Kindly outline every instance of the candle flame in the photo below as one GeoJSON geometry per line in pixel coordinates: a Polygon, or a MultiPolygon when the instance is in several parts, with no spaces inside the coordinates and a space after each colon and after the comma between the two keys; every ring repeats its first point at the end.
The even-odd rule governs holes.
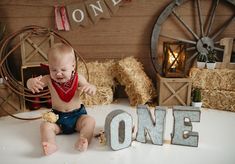
{"type": "Polygon", "coordinates": [[[172,65],[171,67],[172,68],[176,68],[178,65],[177,60],[176,60],[178,56],[178,53],[177,52],[173,52],[173,55],[169,50],[168,54],[169,52],[169,61],[170,65],[172,65]],[[173,66],[172,64],[172,63],[174,63],[173,66]],[[174,61],[175,61],[176,62],[174,62],[174,61]]]}

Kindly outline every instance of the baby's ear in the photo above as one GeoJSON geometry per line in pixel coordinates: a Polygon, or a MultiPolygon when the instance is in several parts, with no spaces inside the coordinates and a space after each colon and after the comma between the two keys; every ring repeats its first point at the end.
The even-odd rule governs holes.
{"type": "Polygon", "coordinates": [[[74,61],[72,65],[73,69],[77,68],[75,67],[76,63],[75,61],[74,61]]]}

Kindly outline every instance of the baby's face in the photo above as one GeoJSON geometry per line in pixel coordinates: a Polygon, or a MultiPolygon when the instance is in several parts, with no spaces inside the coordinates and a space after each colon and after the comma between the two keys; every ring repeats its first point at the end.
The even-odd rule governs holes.
{"type": "Polygon", "coordinates": [[[75,63],[74,58],[68,55],[64,56],[58,55],[60,56],[56,56],[49,59],[49,63],[50,75],[52,79],[59,83],[64,83],[70,80],[71,78],[72,72],[73,72],[75,67],[75,63]]]}

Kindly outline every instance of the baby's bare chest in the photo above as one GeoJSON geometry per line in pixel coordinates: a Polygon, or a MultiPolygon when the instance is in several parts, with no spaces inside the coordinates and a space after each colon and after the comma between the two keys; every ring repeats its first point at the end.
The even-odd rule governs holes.
{"type": "Polygon", "coordinates": [[[50,91],[52,104],[52,108],[57,110],[65,112],[72,111],[72,110],[80,108],[81,105],[80,96],[79,92],[77,90],[71,100],[69,102],[65,102],[65,101],[61,99],[54,87],[51,85],[48,86],[50,91]]]}

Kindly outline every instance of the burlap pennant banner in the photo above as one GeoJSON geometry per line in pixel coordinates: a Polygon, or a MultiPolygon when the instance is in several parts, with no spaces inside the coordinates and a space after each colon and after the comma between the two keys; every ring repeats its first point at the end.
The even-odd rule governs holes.
{"type": "Polygon", "coordinates": [[[60,10],[62,21],[63,26],[65,31],[69,31],[70,29],[69,21],[68,20],[66,9],[63,5],[61,8],[60,6],[60,10]]]}
{"type": "Polygon", "coordinates": [[[104,0],[88,0],[84,3],[86,4],[86,8],[91,19],[94,24],[95,24],[102,18],[110,18],[110,15],[107,7],[105,3],[104,4],[104,0]]]}
{"type": "Polygon", "coordinates": [[[56,29],[61,30],[69,31],[71,26],[72,30],[80,26],[84,26],[84,27],[88,26],[93,23],[94,24],[95,24],[101,19],[106,19],[110,18],[112,14],[114,14],[118,11],[119,7],[123,5],[124,3],[131,2],[131,0],[87,0],[84,2],[80,2],[75,4],[71,4],[66,6],[58,7],[60,6],[55,6],[55,21],[56,29]]]}
{"type": "Polygon", "coordinates": [[[57,6],[54,7],[55,21],[55,28],[58,30],[64,30],[63,23],[62,24],[62,19],[59,7],[57,6]]]}
{"type": "Polygon", "coordinates": [[[123,5],[124,1],[120,0],[113,0],[115,1],[109,0],[105,0],[105,2],[112,13],[112,14],[116,14],[119,8],[119,6],[123,5]]]}
{"type": "Polygon", "coordinates": [[[78,4],[74,4],[66,6],[67,11],[69,19],[70,24],[72,29],[74,29],[80,26],[84,26],[83,27],[89,26],[90,22],[89,17],[88,19],[88,15],[86,11],[86,7],[85,7],[84,3],[76,3],[78,4]]]}

